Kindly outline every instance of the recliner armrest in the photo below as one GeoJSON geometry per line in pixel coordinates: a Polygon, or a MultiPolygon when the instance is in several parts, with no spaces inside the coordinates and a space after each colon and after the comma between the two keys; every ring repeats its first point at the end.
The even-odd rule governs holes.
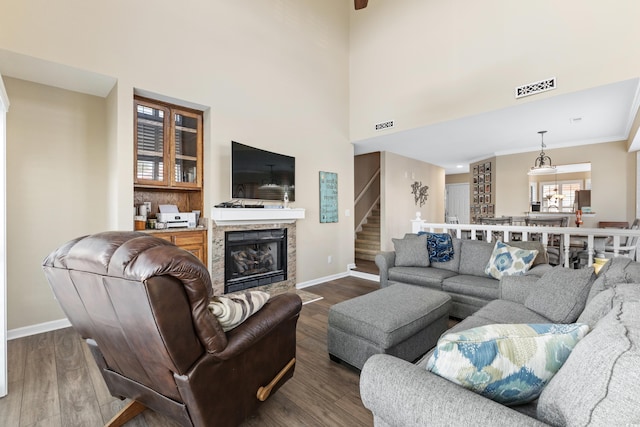
{"type": "Polygon", "coordinates": [[[271,297],[267,303],[256,313],[250,317],[244,322],[235,328],[227,332],[228,345],[223,351],[213,354],[214,357],[222,360],[226,360],[242,352],[251,347],[254,343],[262,338],[284,321],[299,316],[302,306],[302,302],[299,296],[294,293],[286,293],[271,297]]]}

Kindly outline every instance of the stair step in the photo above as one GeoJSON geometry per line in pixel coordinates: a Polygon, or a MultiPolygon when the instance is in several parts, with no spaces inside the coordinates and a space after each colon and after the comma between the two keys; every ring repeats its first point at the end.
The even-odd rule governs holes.
{"type": "Polygon", "coordinates": [[[362,224],[362,227],[363,231],[379,231],[380,229],[380,224],[376,224],[364,223],[366,224],[362,224]]]}
{"type": "Polygon", "coordinates": [[[380,242],[378,241],[368,240],[356,239],[355,244],[355,248],[358,249],[363,249],[380,250],[380,242]]]}
{"type": "Polygon", "coordinates": [[[376,256],[379,251],[365,251],[356,249],[355,252],[355,258],[371,261],[374,261],[376,256]]]}
{"type": "Polygon", "coordinates": [[[379,225],[380,223],[380,217],[378,216],[368,216],[367,219],[366,224],[375,224],[379,225]]]}
{"type": "Polygon", "coordinates": [[[380,241],[380,234],[379,230],[376,232],[362,231],[356,233],[356,239],[359,240],[380,241]]]}

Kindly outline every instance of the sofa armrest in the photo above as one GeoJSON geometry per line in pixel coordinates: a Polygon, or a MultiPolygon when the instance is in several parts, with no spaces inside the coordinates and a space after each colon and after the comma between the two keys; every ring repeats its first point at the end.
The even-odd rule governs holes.
{"type": "Polygon", "coordinates": [[[392,356],[379,354],[372,356],[364,365],[360,378],[360,394],[365,407],[372,411],[375,417],[389,425],[406,426],[446,426],[465,425],[516,426],[542,426],[546,424],[470,391],[413,364],[392,356]]]}
{"type": "Polygon", "coordinates": [[[387,251],[378,253],[375,258],[375,262],[379,270],[380,286],[384,287],[388,286],[388,270],[395,265],[395,251],[387,251]]]}

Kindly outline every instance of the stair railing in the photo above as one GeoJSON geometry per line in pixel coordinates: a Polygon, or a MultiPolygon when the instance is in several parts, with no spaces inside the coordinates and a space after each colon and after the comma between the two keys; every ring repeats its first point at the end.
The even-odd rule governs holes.
{"type": "Polygon", "coordinates": [[[595,256],[602,256],[605,249],[605,242],[611,239],[610,247],[614,248],[612,256],[623,256],[617,248],[622,248],[621,241],[626,238],[633,237],[640,237],[640,229],[615,229],[564,227],[524,226],[492,225],[468,224],[429,223],[418,218],[411,221],[413,234],[420,231],[433,232],[446,232],[451,233],[456,237],[461,239],[464,235],[473,240],[477,240],[478,236],[486,236],[487,241],[491,242],[493,238],[493,232],[502,232],[504,242],[511,240],[511,236],[517,235],[523,241],[527,241],[533,235],[539,235],[546,249],[549,234],[562,235],[564,242],[570,243],[563,245],[560,264],[566,267],[571,267],[570,241],[577,239],[583,242],[587,255],[587,265],[592,266],[595,256]]]}
{"type": "Polygon", "coordinates": [[[356,218],[357,224],[354,231],[360,231],[367,218],[376,207],[380,200],[380,189],[378,184],[377,189],[373,184],[377,181],[379,184],[379,179],[381,171],[380,168],[378,168],[361,191],[360,192],[355,199],[354,204],[354,210],[359,213],[358,207],[365,197],[370,202],[364,215],[360,217],[356,218]],[[372,192],[377,190],[377,195],[373,196],[372,192]],[[370,201],[372,196],[374,201],[370,201]]]}

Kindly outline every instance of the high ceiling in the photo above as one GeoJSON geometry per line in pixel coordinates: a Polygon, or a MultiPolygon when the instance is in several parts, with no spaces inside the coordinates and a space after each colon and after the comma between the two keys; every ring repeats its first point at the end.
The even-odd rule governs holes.
{"type": "MultiPolygon", "coordinates": [[[[353,142],[356,155],[379,151],[386,151],[412,158],[442,167],[449,174],[468,172],[470,163],[493,156],[540,150],[540,130],[546,130],[544,141],[548,149],[625,140],[627,139],[640,102],[640,79],[635,78],[590,89],[529,102],[521,105],[413,129],[392,133],[392,130],[382,131],[379,136],[353,142]]],[[[640,137],[636,137],[631,149],[640,151],[640,137]]]]}

